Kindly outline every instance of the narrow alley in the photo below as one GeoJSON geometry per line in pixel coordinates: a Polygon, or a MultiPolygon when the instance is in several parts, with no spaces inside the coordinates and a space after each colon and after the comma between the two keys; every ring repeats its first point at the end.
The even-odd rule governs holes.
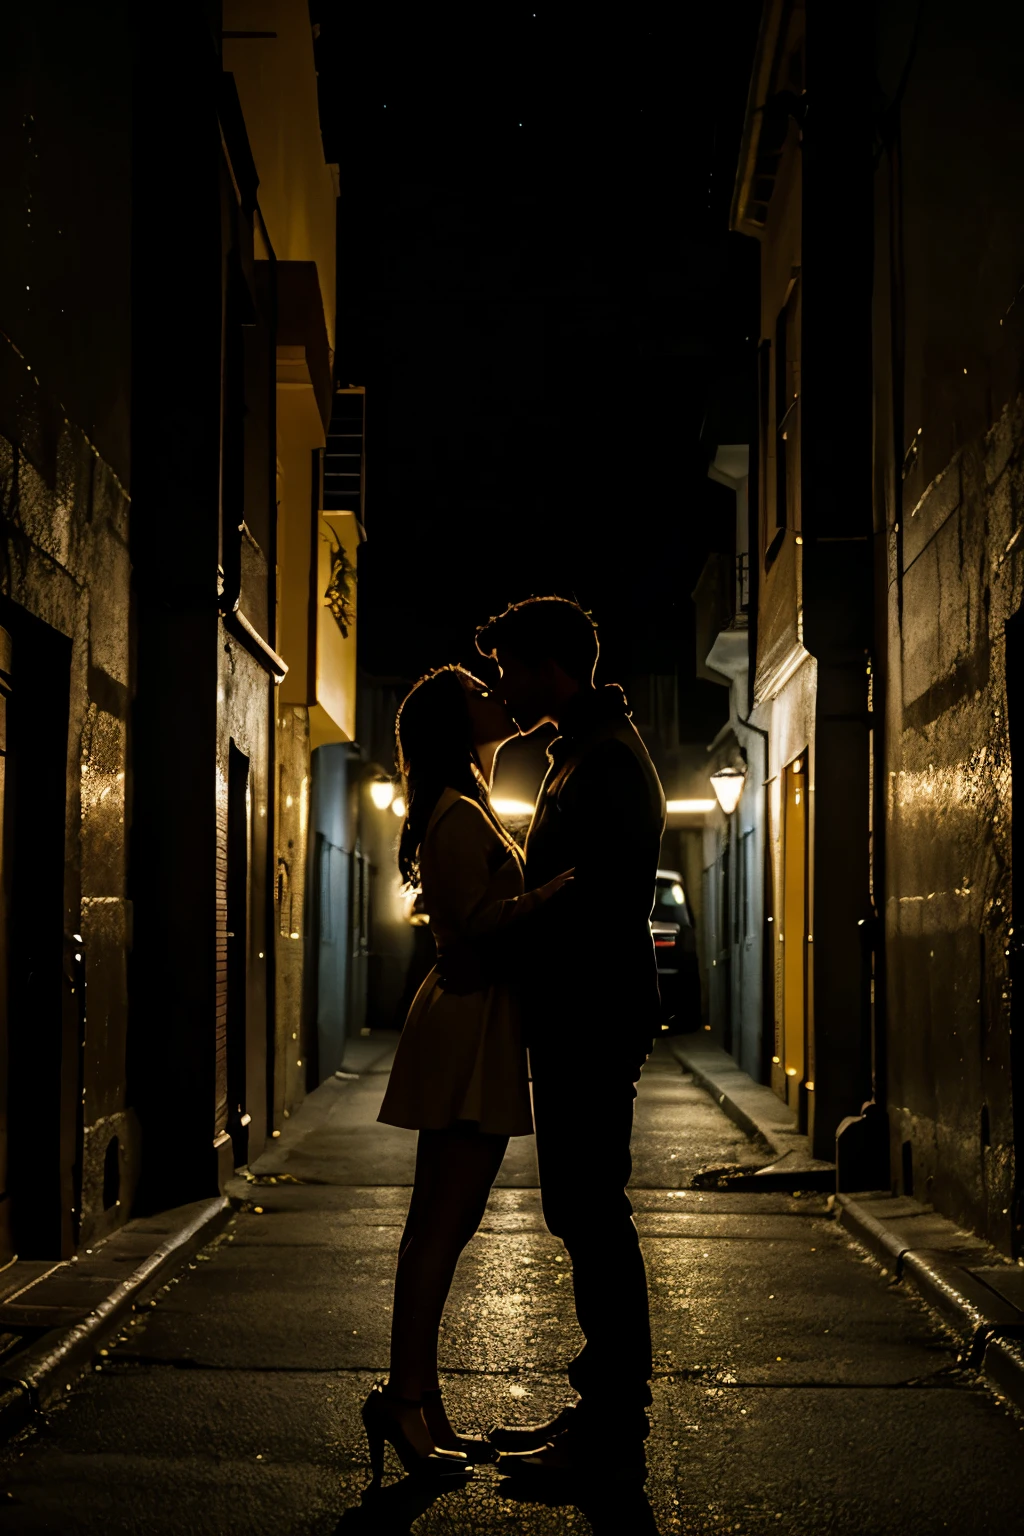
{"type": "MultiPolygon", "coordinates": [[[[525,1504],[510,1481],[483,1466],[466,1488],[435,1495],[417,1492],[389,1460],[383,1495],[360,1502],[370,1474],[358,1408],[369,1387],[386,1369],[393,1262],[409,1196],[415,1137],[375,1123],[395,1038],[378,1036],[355,1047],[356,1076],[329,1080],[307,1099],[271,1150],[230,1191],[241,1207],[219,1236],[161,1291],[67,1398],[3,1451],[0,1531],[80,1533],[256,1533],[271,1536],[349,1532],[483,1533],[630,1532],[849,1533],[854,1536],[1021,1531],[1024,1490],[1020,1423],[958,1362],[955,1343],[918,1301],[854,1245],[829,1212],[826,1195],[701,1188],[700,1170],[763,1165],[765,1159],[660,1044],[639,1085],[632,1192],[650,1278],[656,1354],[649,1473],[644,1493],[577,1492],[578,1503],[525,1504]]],[[[456,1422],[466,1429],[541,1419],[566,1401],[562,1369],[576,1337],[568,1262],[541,1220],[532,1138],[513,1140],[483,1226],[461,1263],[442,1334],[446,1389],[456,1422]]]]}

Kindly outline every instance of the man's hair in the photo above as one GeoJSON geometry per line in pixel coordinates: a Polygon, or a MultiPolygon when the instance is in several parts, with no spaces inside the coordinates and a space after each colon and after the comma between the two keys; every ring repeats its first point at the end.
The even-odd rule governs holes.
{"type": "Polygon", "coordinates": [[[596,626],[592,619],[576,602],[558,597],[530,597],[512,605],[502,613],[492,618],[477,631],[476,647],[483,656],[494,656],[497,651],[509,652],[531,668],[539,667],[545,660],[553,660],[573,679],[581,683],[590,681],[598,655],[598,640],[596,626]]]}

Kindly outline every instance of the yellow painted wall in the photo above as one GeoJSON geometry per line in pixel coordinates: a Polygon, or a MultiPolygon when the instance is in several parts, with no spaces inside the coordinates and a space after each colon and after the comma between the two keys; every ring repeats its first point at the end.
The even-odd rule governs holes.
{"type": "Polygon", "coordinates": [[[313,518],[313,451],[325,445],[323,426],[301,348],[280,348],[277,366],[278,543],[277,553],[278,649],[290,668],[280,687],[281,703],[305,705],[313,702],[314,679],[309,676],[310,577],[313,518]]]}
{"type": "Polygon", "coordinates": [[[355,613],[345,638],[330,609],[322,601],[330,579],[332,538],[341,544],[355,571],[360,531],[354,514],[347,512],[322,513],[318,521],[317,646],[316,708],[310,712],[311,745],[315,747],[327,742],[355,739],[356,667],[356,624],[355,613]]]}
{"type": "Polygon", "coordinates": [[[223,0],[223,31],[276,32],[276,38],[224,39],[222,64],[234,75],[259,180],[258,202],[278,260],[316,261],[332,358],[335,347],[336,269],[336,188],[334,170],[325,162],[320,130],[312,36],[307,0],[223,0]]]}
{"type": "MultiPolygon", "coordinates": [[[[312,34],[306,0],[224,0],[224,32],[272,32],[272,38],[224,38],[223,63],[235,79],[259,180],[258,202],[276,258],[282,261],[315,261],[332,356],[335,344],[336,169],[325,163],[319,124],[312,34]]],[[[354,623],[346,641],[322,599],[330,578],[329,522],[315,517],[313,452],[324,446],[325,438],[302,346],[277,347],[278,560],[278,649],[290,668],[279,691],[281,704],[309,706],[310,748],[354,738],[356,686],[354,623]]],[[[330,518],[354,566],[358,534],[354,517],[330,518]]]]}

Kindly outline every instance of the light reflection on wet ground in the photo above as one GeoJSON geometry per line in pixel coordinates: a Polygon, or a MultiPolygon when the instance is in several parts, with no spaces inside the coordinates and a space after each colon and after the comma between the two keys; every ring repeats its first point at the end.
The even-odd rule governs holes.
{"type": "MultiPolygon", "coordinates": [[[[648,1068],[638,1101],[634,1205],[650,1275],[656,1368],[645,1492],[586,1487],[527,1499],[492,1467],[481,1468],[469,1487],[430,1498],[402,1482],[397,1462],[390,1462],[384,1497],[362,1503],[369,1470],[359,1416],[360,1401],[386,1367],[392,1266],[408,1197],[412,1137],[374,1124],[385,1074],[329,1085],[297,1116],[265,1165],[262,1183],[242,1187],[250,1206],[39,1430],[9,1448],[1,1459],[8,1501],[0,1504],[0,1531],[235,1533],[415,1532],[419,1536],[546,1536],[558,1533],[782,1532],[786,1535],[1013,1531],[1024,1501],[1021,1431],[955,1362],[954,1351],[921,1307],[882,1279],[828,1216],[823,1198],[683,1188],[701,1166],[757,1160],[730,1121],[668,1060],[648,1068]]],[[[577,1341],[568,1262],[542,1224],[529,1141],[511,1152],[483,1223],[460,1268],[442,1339],[442,1362],[451,1416],[467,1431],[545,1418],[568,1401],[561,1370],[577,1341]]]]}

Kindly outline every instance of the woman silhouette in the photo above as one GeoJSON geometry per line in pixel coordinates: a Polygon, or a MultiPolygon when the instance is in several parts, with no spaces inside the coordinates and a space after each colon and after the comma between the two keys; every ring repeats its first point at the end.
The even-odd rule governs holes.
{"type": "MultiPolygon", "coordinates": [[[[379,1116],[382,1122],[419,1131],[414,1185],[396,1271],[389,1379],[372,1390],[363,1407],[375,1482],[382,1476],[384,1441],[390,1441],[408,1471],[431,1478],[463,1479],[475,1460],[492,1459],[487,1442],[455,1433],[447,1416],[437,1378],[438,1329],[459,1256],[478,1227],[510,1137],[533,1132],[525,1048],[515,1001],[504,982],[482,980],[478,990],[445,991],[434,968],[420,987],[409,1012],[379,1116]]],[[[420,679],[402,704],[396,723],[399,763],[405,782],[406,815],[399,846],[399,868],[409,885],[420,885],[440,960],[447,945],[471,941],[525,920],[571,879],[571,871],[560,874],[541,888],[524,895],[522,854],[491,808],[489,791],[497,749],[518,732],[502,701],[479,680],[459,667],[444,667],[420,679]]]]}

